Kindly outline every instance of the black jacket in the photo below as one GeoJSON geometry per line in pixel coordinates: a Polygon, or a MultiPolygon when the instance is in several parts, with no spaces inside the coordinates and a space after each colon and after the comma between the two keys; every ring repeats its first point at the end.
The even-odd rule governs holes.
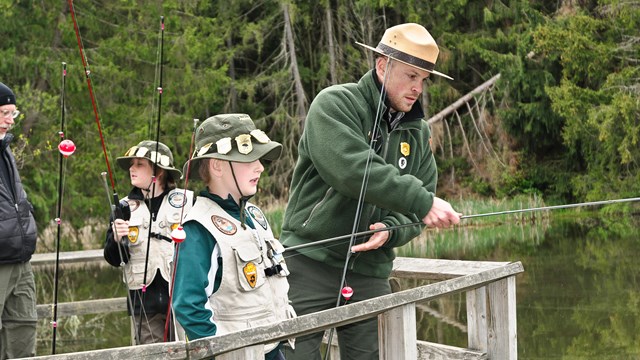
{"type": "Polygon", "coordinates": [[[33,207],[27,199],[27,195],[23,188],[14,157],[9,147],[10,142],[13,138],[13,134],[6,134],[5,138],[0,140],[0,264],[22,263],[30,260],[36,246],[37,234],[36,223],[33,214],[33,207]]]}

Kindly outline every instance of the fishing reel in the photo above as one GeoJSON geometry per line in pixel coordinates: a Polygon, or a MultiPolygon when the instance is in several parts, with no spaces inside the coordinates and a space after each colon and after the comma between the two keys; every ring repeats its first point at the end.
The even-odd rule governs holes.
{"type": "Polygon", "coordinates": [[[115,216],[116,219],[129,220],[131,217],[131,210],[128,201],[124,200],[120,200],[118,204],[116,205],[114,210],[115,216]]]}
{"type": "MultiPolygon", "coordinates": [[[[121,200],[116,202],[112,205],[113,209],[113,213],[114,219],[121,219],[126,221],[131,218],[131,210],[128,201],[124,200],[121,200]]],[[[120,242],[123,246],[128,247],[129,243],[127,236],[123,236],[120,240],[120,242]]],[[[115,194],[114,197],[118,197],[115,194]]],[[[115,232],[114,237],[115,239],[115,232]]]]}

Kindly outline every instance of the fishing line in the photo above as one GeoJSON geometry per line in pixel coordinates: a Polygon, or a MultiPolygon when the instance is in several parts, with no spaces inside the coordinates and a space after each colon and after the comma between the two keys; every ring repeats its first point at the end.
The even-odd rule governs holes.
{"type": "MultiPolygon", "coordinates": [[[[147,195],[148,199],[148,206],[151,215],[148,235],[143,278],[141,301],[141,308],[145,308],[143,307],[147,286],[148,264],[150,250],[152,226],[156,220],[157,214],[156,210],[151,206],[153,197],[155,196],[155,192],[157,181],[157,174],[158,164],[161,160],[161,157],[159,153],[159,144],[161,117],[161,109],[163,89],[163,68],[162,64],[163,60],[164,28],[164,16],[160,16],[160,33],[159,66],[160,70],[159,75],[159,84],[157,88],[158,94],[158,105],[155,144],[155,154],[152,153],[153,172],[151,190],[150,194],[147,195]]],[[[140,326],[137,331],[141,332],[142,322],[143,317],[141,313],[140,320],[140,326]]],[[[164,169],[164,174],[163,181],[169,175],[168,171],[164,169]]],[[[147,318],[145,310],[144,318],[147,318]]]]}
{"type": "MultiPolygon", "coordinates": [[[[113,175],[103,134],[96,100],[95,99],[88,62],[83,49],[84,49],[82,40],[77,22],[76,15],[73,3],[73,0],[68,0],[70,12],[72,18],[78,46],[79,51],[82,62],[87,83],[96,125],[98,130],[107,171],[101,173],[107,193],[110,208],[111,220],[122,219],[123,211],[118,195],[115,188],[115,183],[113,179],[113,175]],[[109,189],[107,182],[107,175],[108,173],[112,191],[110,196],[109,189]]],[[[125,260],[123,256],[121,247],[123,242],[128,240],[124,237],[118,240],[115,239],[117,234],[114,230],[114,241],[116,241],[121,261],[120,265],[123,269],[123,273],[126,281],[127,276],[124,268],[125,260]]],[[[134,310],[130,294],[127,287],[127,298],[132,311],[134,310]]],[[[134,336],[138,341],[135,322],[133,320],[134,336]]]]}
{"type": "MultiPolygon", "coordinates": [[[[125,285],[129,283],[127,273],[124,268],[126,264],[130,261],[128,254],[122,250],[123,245],[120,243],[126,239],[124,238],[116,241],[117,232],[113,228],[113,238],[116,243],[116,246],[118,250],[120,261],[119,267],[122,268],[125,285]]],[[[122,210],[119,205],[112,203],[112,199],[110,193],[107,181],[107,176],[106,172],[102,172],[101,175],[109,204],[111,219],[122,218],[122,210]],[[116,213],[120,212],[120,214],[116,213]]],[[[133,315],[134,312],[134,303],[127,285],[127,301],[133,315]]],[[[139,344],[139,339],[135,321],[132,322],[135,343],[139,344]]]]}
{"type": "MultiPolygon", "coordinates": [[[[631,198],[625,198],[588,202],[549,206],[509,210],[468,215],[461,215],[460,220],[486,217],[522,213],[545,211],[582,207],[614,204],[640,201],[640,197],[635,197],[631,198]]],[[[383,228],[363,231],[352,234],[343,235],[330,238],[324,239],[310,243],[286,247],[285,252],[293,250],[298,251],[307,247],[312,247],[327,244],[355,236],[358,237],[384,231],[392,231],[403,228],[418,226],[427,226],[421,222],[414,222],[383,228]]],[[[297,254],[288,256],[288,257],[297,256],[297,254]]],[[[310,252],[317,250],[310,250],[310,252]]]]}
{"type": "Polygon", "coordinates": [[[61,102],[61,125],[59,133],[61,140],[58,147],[59,151],[58,195],[56,216],[55,221],[57,225],[56,248],[56,255],[54,275],[54,289],[52,309],[52,355],[56,354],[56,344],[57,328],[58,324],[57,319],[58,292],[59,284],[59,260],[61,236],[61,212],[64,195],[64,183],[66,164],[65,159],[75,151],[75,145],[69,140],[64,140],[65,125],[65,103],[66,73],[66,63],[62,61],[61,102]]]}
{"type": "MultiPolygon", "coordinates": [[[[165,325],[164,341],[167,341],[167,335],[170,322],[170,318],[172,315],[172,299],[175,281],[175,277],[179,256],[179,249],[180,245],[185,239],[186,235],[183,228],[184,210],[184,203],[181,212],[179,226],[174,230],[172,231],[171,236],[175,244],[173,269],[171,277],[171,283],[169,289],[169,302],[167,312],[167,318],[165,325]]],[[[193,119],[193,127],[189,153],[189,160],[192,155],[198,121],[198,119],[193,119]]],[[[185,176],[184,193],[184,198],[185,204],[188,199],[187,193],[191,162],[190,160],[187,164],[187,168],[185,176]]]]}
{"type": "MultiPolygon", "coordinates": [[[[367,157],[357,207],[347,253],[346,255],[335,307],[339,307],[343,294],[343,289],[346,284],[346,277],[349,262],[353,253],[350,249],[354,245],[356,237],[355,233],[360,223],[364,206],[364,198],[368,186],[369,178],[374,151],[374,145],[378,140],[378,134],[380,131],[380,124],[382,116],[382,111],[384,100],[386,96],[386,83],[391,61],[389,57],[386,63],[385,73],[381,87],[378,105],[376,111],[376,115],[371,133],[371,137],[369,143],[369,149],[367,153],[367,157]]],[[[328,344],[331,344],[335,328],[331,328],[328,337],[328,344]]],[[[330,351],[326,351],[324,359],[326,360],[330,351]]]]}

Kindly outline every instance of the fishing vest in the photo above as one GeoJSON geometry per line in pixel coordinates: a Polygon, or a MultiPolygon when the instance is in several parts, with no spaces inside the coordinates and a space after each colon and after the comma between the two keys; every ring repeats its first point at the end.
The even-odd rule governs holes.
{"type": "MultiPolygon", "coordinates": [[[[213,310],[213,319],[216,325],[216,336],[263,325],[272,324],[283,320],[295,317],[295,312],[289,303],[288,294],[289,285],[286,277],[289,273],[282,255],[284,248],[274,236],[265,216],[260,209],[251,203],[247,203],[246,211],[255,225],[255,230],[248,227],[243,229],[240,222],[228,214],[216,202],[204,197],[198,197],[192,210],[185,221],[194,220],[198,222],[208,230],[216,240],[222,256],[222,278],[219,289],[209,297],[209,304],[213,310]]],[[[274,349],[279,343],[265,344],[265,353],[274,349]]]]}
{"type": "Polygon", "coordinates": [[[125,196],[124,200],[128,201],[131,212],[129,223],[128,243],[130,256],[128,263],[123,267],[127,277],[123,277],[129,289],[134,290],[141,289],[144,281],[145,263],[147,256],[147,242],[151,239],[149,250],[146,285],[151,284],[158,272],[169,283],[171,276],[174,246],[171,240],[171,233],[180,223],[183,205],[185,215],[193,204],[193,191],[187,191],[185,196],[185,189],[173,189],[166,194],[156,216],[156,220],[150,225],[151,214],[145,202],[141,200],[132,200],[125,196]],[[151,231],[151,237],[148,236],[151,231]]]}

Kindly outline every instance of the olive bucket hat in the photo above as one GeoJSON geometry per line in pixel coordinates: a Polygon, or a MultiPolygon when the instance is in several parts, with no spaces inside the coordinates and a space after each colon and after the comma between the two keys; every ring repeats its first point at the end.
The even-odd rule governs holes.
{"type": "Polygon", "coordinates": [[[383,35],[383,37],[375,48],[365,44],[357,42],[355,43],[368,49],[406,64],[449,79],[454,80],[450,76],[442,73],[435,70],[435,65],[439,52],[439,48],[431,34],[421,25],[414,23],[405,23],[388,28],[383,35]]]}
{"type": "Polygon", "coordinates": [[[168,146],[159,142],[148,140],[144,140],[129,149],[123,156],[116,159],[118,165],[124,170],[128,171],[131,164],[131,159],[138,158],[147,159],[153,164],[155,163],[158,167],[168,171],[174,180],[178,180],[182,177],[182,172],[174,167],[174,159],[171,151],[168,146]]]}
{"type": "Polygon", "coordinates": [[[282,150],[282,144],[271,140],[263,131],[256,128],[252,119],[246,114],[220,114],[208,118],[196,129],[195,140],[195,149],[191,157],[183,167],[185,173],[190,172],[189,177],[195,179],[199,179],[198,168],[201,159],[217,159],[236,162],[249,163],[259,159],[270,160],[278,159],[282,150]]]}

